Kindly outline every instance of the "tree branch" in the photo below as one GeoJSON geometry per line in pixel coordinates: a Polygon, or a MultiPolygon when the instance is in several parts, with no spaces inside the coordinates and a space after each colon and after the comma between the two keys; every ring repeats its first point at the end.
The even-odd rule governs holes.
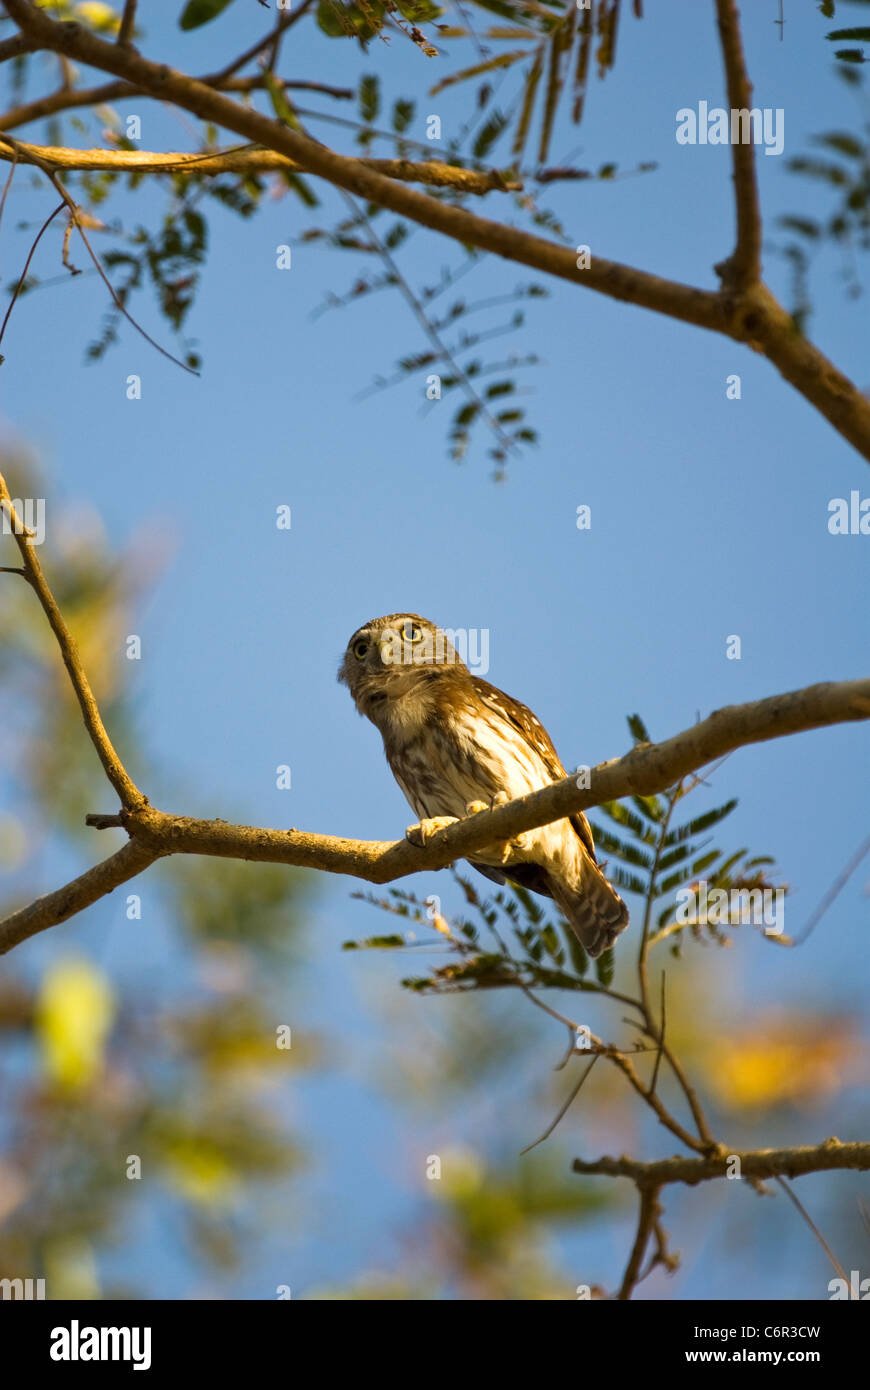
{"type": "Polygon", "coordinates": [[[32,536],[17,515],[4,478],[0,474],[0,510],[6,513],[22,558],[24,575],[37,595],[59,646],[62,658],[81,710],[86,728],[106,774],[124,807],[131,809],[147,804],[147,800],[128,775],[107,733],[73,638],[66,625],[44,575],[34,548],[32,536]]]}
{"type": "Polygon", "coordinates": [[[744,292],[702,290],[596,256],[589,267],[579,270],[573,250],[526,232],[483,218],[384,177],[357,158],[341,155],[251,108],[239,105],[203,82],[144,58],[136,50],[107,43],[78,25],[56,23],[26,0],[4,0],[8,12],[33,42],[125,79],[129,83],[293,160],[310,173],[452,239],[617,299],[723,334],[763,352],[776,367],[865,458],[870,462],[870,402],[822,353],[799,334],[791,318],[763,284],[748,284],[744,292]]]}
{"type": "Polygon", "coordinates": [[[19,56],[35,51],[39,46],[37,42],[20,33],[0,42],[0,63],[19,56]]]}
{"type": "Polygon", "coordinates": [[[216,75],[216,82],[232,76],[261,53],[266,48],[280,39],[288,29],[298,22],[310,7],[314,0],[301,0],[301,4],[294,10],[288,10],[281,14],[272,30],[244,52],[216,75]]]}
{"type": "MultiPolygon", "coordinates": [[[[286,170],[299,171],[304,166],[273,150],[245,146],[211,153],[97,149],[79,150],[66,147],[36,145],[18,141],[5,147],[0,130],[0,160],[13,161],[17,155],[21,162],[67,170],[161,173],[190,169],[196,174],[253,173],[286,170]]],[[[496,170],[477,170],[455,167],[435,160],[416,162],[405,159],[364,158],[360,162],[389,178],[453,189],[463,193],[484,194],[493,191],[512,191],[521,189],[523,185],[509,174],[496,170]]]]}
{"type": "MultiPolygon", "coordinates": [[[[731,257],[716,268],[726,288],[741,291],[760,280],[762,231],[756,172],[755,151],[752,141],[740,142],[731,142],[737,230],[735,249],[731,257]]],[[[752,88],[748,76],[742,42],[738,11],[734,0],[716,0],[717,19],[725,67],[728,101],[731,111],[750,110],[752,105],[752,88]]]]}
{"type": "Polygon", "coordinates": [[[116,853],[93,867],[71,882],[5,918],[0,924],[0,956],[41,931],[61,923],[107,895],[122,883],[134,878],[160,856],[148,847],[131,840],[116,853]]]}
{"type": "MultiPolygon", "coordinates": [[[[55,635],[89,733],[107,775],[122,802],[122,813],[87,817],[94,828],[124,827],[134,843],[146,851],[142,865],[163,854],[186,853],[277,863],[352,875],[380,885],[418,871],[439,869],[495,841],[504,840],[605,801],[664,791],[683,777],[737,747],[827,725],[870,718],[870,680],[822,684],[714,712],[707,719],[661,744],[637,745],[628,754],[592,769],[589,787],[578,787],[573,775],[501,807],[452,823],[419,848],[408,841],[388,842],[350,840],[293,830],[283,831],[170,815],[152,807],[127,773],[109,739],[73,641],[45,579],[30,537],[16,513],[5,481],[0,474],[0,505],[9,518],[23,561],[23,574],[36,592],[55,635]]],[[[72,915],[64,889],[41,905],[32,930],[42,930],[72,915]]],[[[15,943],[20,914],[0,925],[0,939],[11,931],[10,945],[15,943]]],[[[680,1130],[680,1138],[694,1147],[708,1147],[706,1133],[699,1122],[700,1142],[680,1130]]],[[[632,1081],[630,1061],[620,1057],[619,1064],[632,1081]]],[[[669,1048],[662,1044],[663,1056],[675,1067],[669,1048]]],[[[94,897],[72,897],[86,907],[94,897]]],[[[655,1109],[657,1096],[645,1097],[655,1109]]],[[[646,1090],[635,1076],[632,1084],[646,1090]]]]}
{"type": "Polygon", "coordinates": [[[119,819],[103,816],[88,822],[102,826],[122,824],[131,836],[157,850],[273,862],[352,875],[380,885],[415,872],[440,869],[489,845],[613,799],[660,793],[684,775],[739,747],[837,723],[870,719],[870,680],[820,684],[714,712],[705,720],[659,744],[639,745],[622,757],[592,768],[589,787],[578,787],[573,775],[500,807],[457,821],[434,834],[423,848],[404,840],[395,842],[353,840],[293,830],[284,831],[167,814],[150,806],[122,811],[119,819]]]}
{"type": "Polygon", "coordinates": [[[622,1302],[630,1299],[632,1291],[641,1278],[641,1270],[644,1256],[649,1239],[653,1235],[663,1213],[658,1200],[659,1188],[651,1185],[639,1186],[639,1196],[640,1204],[637,1233],[617,1298],[622,1302]]]}
{"type": "Polygon", "coordinates": [[[120,45],[126,45],[132,42],[135,26],[137,0],[125,0],[123,12],[116,41],[120,45]]]}
{"type": "Polygon", "coordinates": [[[739,1158],[741,1177],[762,1180],[783,1176],[791,1178],[821,1171],[844,1170],[870,1171],[870,1143],[854,1142],[841,1143],[835,1136],[816,1146],[751,1151],[727,1150],[722,1145],[717,1155],[703,1158],[676,1156],[651,1162],[643,1162],[624,1155],[620,1159],[606,1156],[591,1162],[575,1159],[571,1167],[577,1174],[628,1177],[642,1190],[657,1192],[663,1185],[679,1182],[692,1185],[726,1176],[730,1159],[739,1158]]]}

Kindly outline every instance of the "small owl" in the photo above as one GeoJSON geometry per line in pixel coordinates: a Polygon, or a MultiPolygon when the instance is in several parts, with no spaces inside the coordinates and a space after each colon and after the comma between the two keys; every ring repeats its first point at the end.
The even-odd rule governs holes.
{"type": "MultiPolygon", "coordinates": [[[[367,716],[381,732],[387,759],[400,787],[420,821],[406,831],[411,842],[422,845],[433,832],[456,819],[498,806],[568,776],[545,729],[529,709],[487,682],[471,674],[444,632],[416,614],[395,614],[371,620],[352,634],[337,679],[348,686],[359,714],[367,716]]],[[[469,862],[493,882],[512,882],[555,900],[591,958],[599,956],[628,924],[628,910],[597,864],[592,834],[586,817],[580,813],[477,851],[469,862]]]]}

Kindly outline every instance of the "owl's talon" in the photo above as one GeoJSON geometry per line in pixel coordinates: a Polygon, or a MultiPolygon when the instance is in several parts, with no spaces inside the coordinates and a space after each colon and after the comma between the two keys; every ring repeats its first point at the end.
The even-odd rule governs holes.
{"type": "Polygon", "coordinates": [[[490,808],[487,803],[481,800],[474,800],[466,803],[466,816],[471,816],[489,810],[490,808]]]}
{"type": "MultiPolygon", "coordinates": [[[[533,835],[526,833],[521,833],[507,841],[498,841],[498,848],[500,852],[502,864],[507,866],[511,861],[516,862],[516,856],[526,854],[532,849],[533,835]]],[[[495,810],[507,804],[513,799],[507,791],[501,790],[491,798],[491,809],[495,810]]]]}
{"type": "Polygon", "coordinates": [[[457,822],[456,818],[443,816],[425,819],[406,828],[406,839],[415,846],[423,848],[431,837],[440,830],[457,822]]]}

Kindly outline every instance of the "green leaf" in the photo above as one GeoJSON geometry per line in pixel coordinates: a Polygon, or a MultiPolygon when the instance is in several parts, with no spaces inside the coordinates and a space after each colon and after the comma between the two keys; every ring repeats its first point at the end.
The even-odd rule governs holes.
{"type": "Polygon", "coordinates": [[[582,978],[588,972],[589,958],[585,950],[570,926],[566,924],[563,927],[563,932],[572,964],[577,975],[582,978]]]}
{"type": "Polygon", "coordinates": [[[691,872],[695,876],[704,870],[721,857],[721,851],[717,850],[713,850],[694,861],[691,867],[691,872]]]}
{"type": "Polygon", "coordinates": [[[614,953],[613,948],[609,948],[598,957],[595,963],[595,971],[599,982],[605,987],[609,987],[612,982],[614,975],[614,953]]]}
{"type": "Polygon", "coordinates": [[[849,157],[861,159],[865,159],[868,147],[852,135],[844,132],[831,132],[819,136],[813,137],[814,143],[833,149],[849,157]]]}
{"type": "Polygon", "coordinates": [[[572,5],[568,10],[564,19],[554,31],[550,44],[550,61],[544,103],[544,112],[542,121],[538,152],[538,161],[541,165],[546,162],[550,144],[555,116],[564,80],[564,66],[572,46],[577,14],[577,7],[572,5]]]}
{"type": "Polygon", "coordinates": [[[870,27],[864,26],[857,26],[848,28],[835,30],[828,33],[825,37],[829,40],[847,40],[870,41],[870,27]]]}
{"type": "Polygon", "coordinates": [[[515,133],[512,151],[513,157],[518,160],[521,158],[527,141],[537,88],[542,74],[544,57],[544,46],[541,45],[529,70],[525,82],[523,104],[515,133]]]}
{"type": "Polygon", "coordinates": [[[721,821],[731,813],[737,805],[737,799],[733,799],[722,806],[709,811],[688,822],[666,836],[663,842],[665,846],[680,844],[704,832],[721,821]]]}
{"type": "Polygon", "coordinates": [[[608,866],[607,877],[615,887],[634,893],[644,898],[648,891],[648,880],[643,880],[636,876],[625,871],[618,866],[608,866]]]}
{"type": "Polygon", "coordinates": [[[555,929],[551,924],[547,924],[540,932],[540,938],[547,952],[557,965],[561,966],[564,962],[564,953],[559,944],[558,936],[555,929]]]}
{"type": "Polygon", "coordinates": [[[216,18],[233,0],[188,0],[179,20],[181,30],[191,30],[209,22],[216,18]]]}
{"type": "Polygon", "coordinates": [[[404,17],[414,23],[418,24],[430,22],[437,18],[443,13],[443,9],[429,0],[396,0],[398,9],[404,17]]]}
{"type": "Polygon", "coordinates": [[[401,935],[391,934],[393,935],[375,936],[359,941],[347,941],[342,944],[342,950],[371,949],[391,949],[404,946],[408,943],[401,935]]]}
{"type": "Polygon", "coordinates": [[[717,882],[721,883],[728,880],[731,870],[741,859],[746,852],[746,849],[740,849],[729,858],[719,865],[716,871],[717,882]]]}
{"type": "Polygon", "coordinates": [[[601,804],[600,808],[616,823],[627,828],[639,838],[643,838],[647,831],[642,821],[631,811],[619,802],[612,801],[601,804]]]}
{"type": "Polygon", "coordinates": [[[448,87],[487,72],[508,67],[527,57],[527,50],[523,49],[499,55],[453,74],[448,75],[430,89],[429,96],[435,96],[448,87]]]}
{"type": "Polygon", "coordinates": [[[287,184],[297,195],[305,206],[313,208],[319,206],[319,200],[310,186],[300,174],[284,170],[284,177],[287,184]]]}
{"type": "Polygon", "coordinates": [[[821,229],[818,223],[812,219],[795,216],[782,216],[777,219],[780,226],[811,239],[817,239],[821,234],[821,229]]]}
{"type": "Polygon", "coordinates": [[[650,737],[644,722],[639,714],[633,714],[627,718],[628,727],[635,743],[647,743],[651,742],[650,737]]]}
{"type": "Polygon", "coordinates": [[[835,51],[834,57],[842,61],[857,64],[865,63],[865,59],[863,51],[859,49],[841,49],[835,51]]]}
{"type": "Polygon", "coordinates": [[[394,103],[392,115],[392,124],[393,130],[400,134],[407,130],[413,120],[416,107],[415,101],[398,99],[394,103]]]}
{"type": "Polygon", "coordinates": [[[592,825],[593,837],[597,850],[610,855],[615,855],[624,862],[646,870],[650,872],[652,868],[652,858],[636,847],[619,839],[597,825],[592,825]]]}
{"type": "Polygon", "coordinates": [[[368,123],[372,123],[377,118],[380,108],[380,84],[378,76],[373,74],[366,74],[361,77],[358,94],[360,110],[363,120],[368,123]]]}
{"type": "Polygon", "coordinates": [[[384,238],[384,243],[387,248],[391,250],[395,249],[405,240],[408,235],[408,224],[401,222],[396,222],[384,238]]]}
{"type": "Polygon", "coordinates": [[[801,156],[789,160],[787,166],[792,172],[801,173],[824,181],[836,187],[840,187],[849,182],[849,172],[840,166],[824,160],[801,156]]]}
{"type": "Polygon", "coordinates": [[[683,862],[693,851],[693,846],[684,844],[663,855],[658,864],[658,871],[663,872],[677,864],[683,862]]]}
{"type": "Polygon", "coordinates": [[[473,401],[466,404],[458,410],[454,419],[454,427],[459,428],[466,426],[474,420],[480,411],[480,407],[477,402],[473,401]]]}
{"type": "MultiPolygon", "coordinates": [[[[658,885],[654,896],[658,898],[671,892],[675,888],[685,882],[689,881],[695,877],[694,866],[690,866],[680,870],[661,881],[658,885]]],[[[713,852],[714,859],[718,856],[718,852],[713,852]]]]}
{"type": "Polygon", "coordinates": [[[494,110],[479,132],[472,146],[472,154],[475,159],[484,159],[491,148],[503,131],[508,123],[508,117],[498,110],[494,110]]]}
{"type": "Polygon", "coordinates": [[[349,20],[342,24],[342,9],[330,0],[319,0],[316,18],[318,28],[329,37],[334,38],[346,37],[349,29],[353,27],[349,20]]]}
{"type": "Polygon", "coordinates": [[[301,131],[301,126],[280,82],[268,70],[264,70],[263,77],[271,103],[277,117],[292,129],[301,131]]]}

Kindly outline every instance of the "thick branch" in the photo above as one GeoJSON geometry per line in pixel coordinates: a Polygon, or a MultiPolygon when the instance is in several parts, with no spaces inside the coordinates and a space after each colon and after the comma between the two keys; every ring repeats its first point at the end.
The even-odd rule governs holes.
{"type": "MultiPolygon", "coordinates": [[[[195,174],[256,173],[283,170],[299,171],[303,166],[274,150],[243,147],[207,154],[192,152],[161,152],[101,149],[81,150],[64,147],[37,145],[16,141],[15,149],[3,145],[0,131],[0,160],[13,161],[17,157],[21,163],[48,164],[57,169],[96,171],[162,173],[189,170],[195,174]]],[[[523,188],[521,183],[497,170],[480,171],[455,167],[435,160],[420,162],[403,159],[365,158],[359,162],[389,178],[441,187],[448,187],[464,193],[483,194],[493,191],[509,191],[523,188]]]]}
{"type": "Polygon", "coordinates": [[[477,218],[473,214],[398,184],[367,168],[359,159],[342,155],[250,107],[244,107],[196,79],[148,60],[134,50],[120,50],[77,25],[56,23],[24,0],[3,0],[9,13],[26,33],[42,45],[121,78],[199,116],[291,158],[312,174],[454,239],[569,280],[701,326],[726,329],[719,296],[595,257],[590,268],[578,270],[574,251],[511,227],[477,218]]]}
{"type": "Polygon", "coordinates": [[[0,64],[12,58],[24,55],[38,48],[38,43],[22,34],[18,34],[0,42],[0,64]]]}
{"type": "MultiPolygon", "coordinates": [[[[761,273],[761,248],[762,234],[754,146],[750,138],[744,142],[732,140],[731,144],[737,227],[736,247],[730,259],[718,268],[726,288],[740,291],[759,281],[761,273]]],[[[725,67],[729,107],[733,111],[750,110],[752,105],[752,89],[748,76],[743,49],[738,12],[735,0],[716,0],[717,19],[725,67]]]]}
{"type": "Polygon", "coordinates": [[[405,840],[393,842],[351,840],[293,830],[284,831],[169,815],[151,807],[121,814],[120,819],[100,816],[90,822],[101,826],[122,824],[134,838],[160,852],[201,854],[287,864],[352,875],[380,885],[422,870],[438,870],[485,847],[598,804],[632,795],[658,794],[683,777],[738,747],[832,724],[870,718],[870,680],[819,684],[743,705],[724,708],[663,743],[637,746],[624,756],[591,769],[589,787],[578,787],[572,776],[495,809],[456,822],[433,835],[422,849],[405,840]]]}
{"type": "Polygon", "coordinates": [[[870,1143],[854,1142],[841,1143],[835,1136],[816,1146],[752,1151],[722,1150],[717,1156],[701,1158],[677,1156],[651,1162],[642,1162],[626,1156],[615,1158],[606,1156],[591,1162],[575,1159],[572,1166],[574,1172],[585,1175],[601,1175],[631,1178],[640,1189],[656,1192],[662,1185],[679,1182],[692,1185],[726,1176],[735,1157],[739,1159],[741,1177],[761,1180],[783,1176],[791,1178],[815,1172],[837,1170],[870,1170],[870,1143]]]}
{"type": "Polygon", "coordinates": [[[61,923],[107,895],[122,883],[134,878],[159,857],[152,849],[131,840],[116,853],[61,888],[39,899],[0,922],[0,954],[4,954],[25,940],[41,931],[61,923]]]}
{"type": "Polygon", "coordinates": [[[361,160],[339,154],[255,110],[232,101],[203,82],[146,59],[134,50],[107,43],[76,24],[57,24],[25,0],[4,0],[7,10],[30,40],[119,77],[134,86],[290,158],[311,174],[455,240],[609,296],[742,341],[764,353],[782,373],[866,459],[870,460],[870,401],[811,344],[799,336],[789,316],[762,285],[749,284],[745,293],[718,293],[689,286],[595,256],[590,267],[578,269],[574,251],[521,230],[486,219],[405,186],[367,167],[361,160]]]}

